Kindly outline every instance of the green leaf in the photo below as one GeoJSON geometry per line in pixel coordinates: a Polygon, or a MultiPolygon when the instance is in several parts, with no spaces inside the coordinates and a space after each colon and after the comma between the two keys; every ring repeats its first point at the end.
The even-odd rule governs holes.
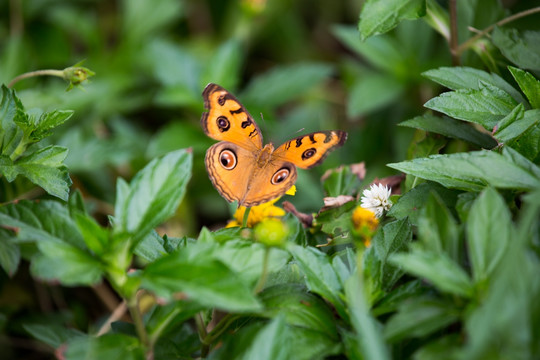
{"type": "Polygon", "coordinates": [[[357,273],[350,277],[345,286],[345,294],[347,301],[351,320],[351,324],[355,332],[354,346],[356,347],[355,352],[362,355],[364,359],[382,360],[387,359],[391,359],[390,353],[385,344],[381,331],[381,327],[377,320],[373,318],[369,311],[370,307],[368,302],[365,297],[366,290],[359,274],[357,273]]]}
{"type": "Polygon", "coordinates": [[[422,130],[439,134],[449,137],[466,141],[486,149],[493,149],[498,143],[489,135],[479,131],[469,124],[447,117],[440,117],[428,114],[426,114],[400,123],[399,126],[421,129],[422,130]]]}
{"type": "Polygon", "coordinates": [[[65,358],[72,360],[105,359],[140,360],[145,360],[143,347],[135,337],[122,334],[107,334],[97,337],[88,336],[72,338],[67,344],[67,348],[65,352],[65,358]]]}
{"type": "Polygon", "coordinates": [[[412,239],[412,232],[411,225],[408,220],[406,218],[385,224],[381,232],[380,229],[372,240],[372,246],[365,252],[364,259],[365,276],[373,283],[375,293],[379,290],[389,291],[403,274],[402,270],[398,268],[388,261],[392,254],[405,250],[412,239]]]}
{"type": "Polygon", "coordinates": [[[14,275],[17,270],[20,260],[21,255],[19,246],[15,243],[16,239],[13,233],[0,227],[0,265],[4,270],[10,277],[14,275]]]}
{"type": "Polygon", "coordinates": [[[365,75],[357,80],[353,85],[350,91],[347,106],[347,115],[350,117],[355,117],[369,113],[380,109],[394,102],[402,95],[405,90],[405,86],[394,77],[386,74],[371,73],[365,75]]]}
{"type": "Polygon", "coordinates": [[[498,153],[485,150],[480,151],[447,155],[433,155],[427,158],[416,159],[399,163],[386,164],[390,167],[421,178],[437,182],[447,187],[468,190],[478,191],[489,185],[494,187],[521,190],[530,190],[540,186],[540,180],[531,170],[522,164],[516,164],[498,153]]]}
{"type": "Polygon", "coordinates": [[[231,91],[235,89],[238,81],[241,77],[240,72],[242,61],[242,56],[246,53],[240,42],[236,38],[232,38],[220,45],[211,55],[212,61],[208,61],[208,65],[202,75],[202,80],[201,85],[204,86],[209,83],[215,83],[231,91]]]}
{"type": "Polygon", "coordinates": [[[524,31],[520,33],[517,29],[509,29],[496,27],[492,33],[492,38],[494,45],[500,49],[504,56],[514,63],[523,68],[535,70],[540,70],[540,32],[536,31],[524,31]]]}
{"type": "Polygon", "coordinates": [[[129,186],[122,182],[117,183],[117,200],[115,204],[115,220],[114,228],[116,232],[122,232],[132,234],[135,243],[143,239],[151,230],[174,214],[183,197],[189,180],[191,176],[192,154],[185,150],[179,150],[170,153],[161,158],[155,159],[148,164],[145,168],[136,174],[129,186]]]}
{"type": "Polygon", "coordinates": [[[503,199],[493,188],[488,188],[481,193],[472,206],[466,227],[467,233],[467,242],[472,268],[473,277],[476,282],[483,282],[487,279],[500,260],[509,245],[509,243],[513,236],[513,226],[511,220],[511,215],[503,199]]]}
{"type": "Polygon", "coordinates": [[[100,255],[104,253],[107,249],[109,237],[109,233],[108,229],[101,227],[93,218],[86,214],[80,213],[79,212],[74,214],[74,217],[78,228],[83,237],[87,247],[90,250],[95,254],[100,255]]]}
{"type": "Polygon", "coordinates": [[[507,66],[514,78],[529,101],[529,102],[533,108],[540,108],[540,81],[535,78],[532,74],[521,69],[510,66],[507,66]]]}
{"type": "Polygon", "coordinates": [[[500,121],[500,126],[493,135],[500,143],[507,143],[512,140],[522,137],[526,134],[528,130],[534,127],[537,127],[540,122],[540,109],[536,109],[524,111],[522,104],[519,104],[514,111],[513,111],[506,117],[500,121]]]}
{"type": "Polygon", "coordinates": [[[385,33],[397,26],[402,20],[411,20],[419,18],[426,14],[426,9],[425,0],[367,0],[362,8],[360,16],[359,29],[363,41],[371,36],[385,33]]]}
{"type": "Polygon", "coordinates": [[[441,112],[449,116],[462,120],[479,124],[490,131],[501,118],[505,116],[513,110],[517,103],[507,92],[497,87],[485,83],[481,83],[480,89],[459,89],[455,91],[447,92],[429,100],[424,106],[433,110],[441,112]]]}
{"type": "MultiPolygon", "coordinates": [[[[122,3],[122,11],[119,25],[122,25],[122,39],[132,46],[132,43],[136,43],[144,41],[149,38],[153,40],[152,35],[154,35],[160,30],[175,23],[184,12],[183,7],[183,3],[172,0],[166,0],[161,2],[160,6],[157,9],[154,2],[150,0],[142,0],[135,2],[126,1],[122,3]]],[[[126,46],[128,50],[133,47],[126,46]]]]}
{"type": "Polygon", "coordinates": [[[353,27],[345,26],[334,26],[333,31],[334,35],[343,43],[352,50],[357,53],[367,61],[374,67],[388,73],[395,75],[401,79],[408,70],[402,47],[394,38],[387,36],[380,36],[372,37],[363,42],[360,38],[358,30],[353,27]]]}
{"type": "Polygon", "coordinates": [[[459,321],[459,313],[454,304],[446,301],[426,298],[414,298],[403,302],[399,308],[399,311],[389,319],[385,325],[384,336],[387,341],[395,343],[405,338],[424,337],[444,328],[453,323],[459,321]]]}
{"type": "Polygon", "coordinates": [[[350,232],[352,226],[351,215],[352,217],[352,212],[357,205],[355,201],[350,201],[341,206],[320,212],[315,219],[318,224],[322,224],[321,229],[324,232],[334,237],[344,236],[350,232]]]}
{"type": "Polygon", "coordinates": [[[85,249],[85,242],[75,223],[71,218],[67,206],[56,201],[44,200],[37,202],[32,202],[27,200],[23,200],[16,203],[0,206],[0,224],[15,229],[16,237],[18,242],[36,242],[38,245],[46,242],[67,242],[81,249],[85,249]]]}
{"type": "Polygon", "coordinates": [[[467,273],[460,266],[444,253],[437,253],[421,250],[415,247],[411,253],[392,254],[390,262],[397,266],[399,266],[407,273],[417,276],[430,282],[440,291],[460,296],[469,297],[473,296],[474,287],[472,282],[467,273]]]}
{"type": "Polygon", "coordinates": [[[304,273],[309,290],[320,295],[334,305],[337,311],[343,318],[347,318],[344,305],[339,295],[342,291],[341,283],[334,269],[331,264],[330,259],[327,255],[314,248],[310,247],[305,248],[301,246],[288,243],[288,249],[296,261],[301,271],[304,273]]]}
{"type": "Polygon", "coordinates": [[[202,252],[193,251],[188,247],[174,253],[164,256],[150,264],[145,268],[141,275],[143,287],[154,292],[159,296],[169,300],[173,299],[176,293],[183,293],[188,296],[190,300],[208,307],[213,307],[229,311],[255,311],[260,309],[260,304],[253,294],[249,285],[235,272],[221,262],[202,252]]]}
{"type": "Polygon", "coordinates": [[[7,180],[11,182],[19,175],[24,176],[37,185],[41,187],[50,194],[67,202],[69,195],[69,188],[72,182],[69,176],[67,168],[63,163],[63,161],[67,155],[67,148],[52,145],[45,148],[40,149],[26,156],[21,157],[13,163],[8,157],[0,157],[0,173],[3,173],[7,180]]]}
{"type": "Polygon", "coordinates": [[[54,110],[56,111],[41,113],[39,117],[34,115],[26,117],[20,117],[13,120],[23,131],[26,138],[32,142],[36,142],[50,135],[52,129],[62,124],[66,121],[73,115],[74,111],[70,110],[54,110]]]}
{"type": "Polygon", "coordinates": [[[322,63],[299,63],[299,64],[277,67],[271,71],[258,76],[251,81],[239,97],[243,102],[262,107],[269,108],[275,107],[297,98],[304,93],[330,76],[333,70],[332,66],[322,63]]]}
{"type": "Polygon", "coordinates": [[[100,281],[103,274],[102,265],[99,260],[95,258],[87,252],[66,242],[44,242],[37,243],[40,252],[33,256],[31,263],[31,270],[33,275],[37,278],[53,281],[58,281],[67,286],[82,285],[93,285],[100,281]]]}
{"type": "Polygon", "coordinates": [[[424,207],[429,198],[431,192],[435,192],[442,198],[447,206],[453,207],[455,205],[457,193],[456,191],[447,189],[436,183],[427,182],[429,183],[423,183],[419,185],[402,195],[396,203],[392,207],[386,215],[394,217],[397,219],[401,219],[408,217],[410,222],[415,225],[417,225],[420,212],[424,207]]]}
{"type": "Polygon", "coordinates": [[[276,317],[281,314],[285,317],[287,324],[300,327],[306,328],[323,333],[328,337],[336,341],[338,340],[337,330],[332,312],[326,303],[319,297],[306,291],[305,287],[298,284],[280,284],[265,289],[259,296],[264,305],[264,310],[262,314],[270,318],[276,317]]]}
{"type": "MultiPolygon", "coordinates": [[[[11,156],[23,138],[23,133],[16,123],[25,121],[27,117],[21,102],[17,97],[14,90],[8,89],[5,85],[1,85],[2,95],[0,102],[0,155],[11,156]]],[[[4,173],[1,169],[0,173],[4,173]]]]}
{"type": "Polygon", "coordinates": [[[58,324],[52,323],[46,324],[24,324],[23,328],[35,338],[48,345],[56,349],[64,343],[69,340],[84,336],[85,334],[75,329],[70,329],[58,324]]]}
{"type": "Polygon", "coordinates": [[[258,331],[255,337],[250,345],[239,359],[247,360],[256,359],[266,360],[281,359],[294,359],[293,353],[295,352],[293,349],[290,339],[292,335],[288,330],[284,316],[278,316],[264,327],[258,331]]]}
{"type": "Polygon", "coordinates": [[[425,249],[437,253],[445,253],[453,260],[457,262],[460,260],[460,238],[459,229],[456,221],[440,197],[434,192],[430,192],[428,200],[425,206],[422,210],[418,223],[418,236],[425,249]]]}
{"type": "Polygon", "coordinates": [[[441,67],[436,69],[431,69],[421,74],[422,75],[450,89],[455,90],[464,89],[481,90],[483,84],[488,84],[501,89],[512,96],[517,102],[525,102],[525,100],[521,94],[511,85],[496,73],[489,73],[485,71],[469,67],[441,67]]]}
{"type": "Polygon", "coordinates": [[[345,166],[340,166],[339,168],[330,170],[323,178],[323,185],[326,195],[332,197],[336,197],[340,195],[351,195],[357,191],[360,186],[361,180],[365,175],[365,166],[362,162],[358,164],[356,164],[345,166]]]}

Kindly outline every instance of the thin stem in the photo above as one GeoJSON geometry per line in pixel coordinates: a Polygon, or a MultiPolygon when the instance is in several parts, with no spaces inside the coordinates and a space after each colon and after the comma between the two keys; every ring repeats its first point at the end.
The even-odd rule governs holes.
{"type": "Polygon", "coordinates": [[[134,322],[137,334],[142,344],[148,348],[149,346],[148,336],[143,322],[142,316],[140,312],[138,298],[137,294],[127,302],[129,311],[134,322]]]}
{"type": "Polygon", "coordinates": [[[154,329],[154,331],[150,334],[149,338],[149,342],[152,349],[154,345],[159,338],[161,334],[166,327],[180,311],[180,308],[176,308],[168,314],[154,329]]]}
{"type": "Polygon", "coordinates": [[[249,214],[251,210],[251,207],[246,207],[243,218],[243,222],[242,226],[245,227],[247,227],[248,222],[249,214]]]}
{"type": "Polygon", "coordinates": [[[111,314],[109,317],[103,324],[100,328],[97,333],[97,336],[100,336],[108,332],[111,327],[112,322],[117,321],[124,315],[127,309],[127,305],[125,301],[122,301],[111,314]]]}
{"type": "Polygon", "coordinates": [[[493,30],[497,26],[501,26],[508,23],[523,17],[536,13],[540,12],[540,7],[537,7],[520,12],[501,20],[498,22],[488,27],[466,41],[457,48],[457,54],[459,55],[469,48],[478,40],[493,30]]]}
{"type": "Polygon", "coordinates": [[[452,57],[452,64],[457,67],[460,63],[460,59],[458,51],[458,36],[457,13],[457,7],[456,0],[449,0],[450,24],[450,38],[449,40],[450,50],[452,57]]]}
{"type": "Polygon", "coordinates": [[[208,346],[214,342],[228,327],[231,324],[235,321],[236,321],[239,316],[240,315],[234,314],[228,314],[223,317],[223,318],[216,326],[212,331],[208,333],[204,339],[202,341],[203,345],[207,345],[208,346]]]}
{"type": "Polygon", "coordinates": [[[254,291],[255,294],[259,293],[264,287],[268,274],[268,268],[269,256],[271,249],[271,247],[266,247],[263,257],[263,267],[261,275],[257,284],[254,291]]]}
{"type": "Polygon", "coordinates": [[[11,80],[12,81],[8,84],[8,88],[11,88],[14,84],[23,79],[39,76],[49,75],[50,76],[55,76],[59,77],[64,78],[64,72],[61,70],[48,69],[44,70],[40,70],[24,73],[20,75],[11,80]]]}
{"type": "Polygon", "coordinates": [[[201,358],[206,358],[209,352],[210,347],[210,343],[208,343],[205,341],[208,336],[202,315],[200,312],[196,314],[195,319],[199,336],[200,339],[202,344],[201,351],[201,358]]]}

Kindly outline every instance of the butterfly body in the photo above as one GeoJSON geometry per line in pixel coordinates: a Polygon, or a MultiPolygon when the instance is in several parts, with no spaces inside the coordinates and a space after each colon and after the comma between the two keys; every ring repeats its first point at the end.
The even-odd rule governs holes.
{"type": "Polygon", "coordinates": [[[206,112],[202,115],[201,124],[208,137],[222,141],[208,148],[205,159],[206,168],[214,186],[227,201],[238,201],[239,205],[250,207],[269,201],[282,195],[293,185],[297,177],[296,167],[307,169],[320,163],[330,151],[344,143],[347,137],[346,133],[338,130],[317,132],[292,139],[276,148],[270,143],[264,146],[261,132],[251,116],[238,100],[226,90],[215,84],[208,84],[203,93],[206,112]]]}

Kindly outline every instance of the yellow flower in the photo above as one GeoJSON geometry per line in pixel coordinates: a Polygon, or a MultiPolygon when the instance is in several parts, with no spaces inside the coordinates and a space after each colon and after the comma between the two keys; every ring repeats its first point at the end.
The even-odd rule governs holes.
{"type": "MultiPolygon", "coordinates": [[[[275,199],[270,201],[262,204],[251,207],[248,217],[247,223],[247,227],[252,227],[266,218],[270,218],[283,217],[286,213],[283,209],[274,205],[280,198],[275,199]]],[[[233,215],[234,219],[230,221],[226,226],[227,228],[232,227],[238,227],[242,225],[246,207],[239,206],[233,215]]],[[[296,191],[295,184],[284,194],[290,195],[294,195],[296,191]]]]}
{"type": "Polygon", "coordinates": [[[352,216],[352,220],[355,233],[363,238],[364,246],[369,247],[371,243],[371,239],[379,223],[375,213],[368,209],[364,208],[358,205],[353,212],[352,216]]]}

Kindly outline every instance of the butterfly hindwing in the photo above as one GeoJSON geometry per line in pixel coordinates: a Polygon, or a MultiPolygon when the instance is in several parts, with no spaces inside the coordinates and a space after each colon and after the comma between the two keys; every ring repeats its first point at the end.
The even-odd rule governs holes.
{"type": "Polygon", "coordinates": [[[328,154],[336,148],[344,144],[347,138],[347,133],[340,130],[326,131],[316,132],[295,138],[286,142],[278,147],[274,152],[274,156],[279,159],[290,162],[299,167],[305,169],[310,168],[321,163],[328,154]]]}
{"type": "Polygon", "coordinates": [[[262,135],[259,128],[252,117],[239,101],[230,93],[219,85],[213,84],[208,84],[203,92],[205,110],[209,110],[203,113],[201,120],[201,124],[206,134],[210,137],[216,140],[232,142],[249,150],[261,149],[263,144],[262,135]]]}
{"type": "Polygon", "coordinates": [[[258,166],[252,152],[233,143],[224,141],[216,144],[209,148],[206,154],[205,161],[209,176],[214,186],[223,197],[230,202],[237,201],[242,206],[254,206],[271,200],[284,194],[296,181],[297,174],[295,166],[291,163],[276,159],[272,159],[263,167],[258,166]]]}

